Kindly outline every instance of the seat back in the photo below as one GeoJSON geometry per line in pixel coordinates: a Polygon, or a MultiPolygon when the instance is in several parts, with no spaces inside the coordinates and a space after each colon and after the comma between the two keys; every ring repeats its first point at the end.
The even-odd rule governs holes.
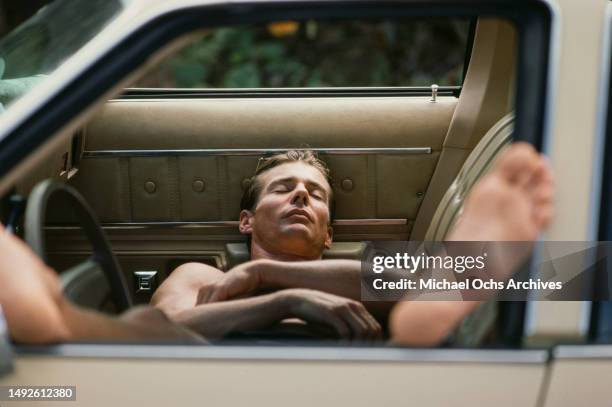
{"type": "Polygon", "coordinates": [[[434,216],[425,236],[425,241],[442,241],[455,223],[462,209],[465,197],[474,185],[491,167],[496,157],[511,142],[514,128],[514,113],[509,113],[496,123],[485,135],[470,154],[453,182],[443,197],[435,212],[434,216]]]}
{"type": "MultiPolygon", "coordinates": [[[[346,259],[361,260],[366,245],[362,242],[334,242],[331,248],[323,252],[323,259],[346,259]]],[[[225,245],[228,265],[228,269],[250,260],[250,253],[246,243],[229,243],[225,245]]]]}

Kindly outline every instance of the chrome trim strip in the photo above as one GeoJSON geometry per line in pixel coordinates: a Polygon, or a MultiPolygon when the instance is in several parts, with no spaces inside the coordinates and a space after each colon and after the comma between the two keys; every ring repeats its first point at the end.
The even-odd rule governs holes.
{"type": "Polygon", "coordinates": [[[251,360],[284,361],[382,362],[477,363],[515,364],[545,364],[549,358],[549,353],[544,350],[483,350],[461,349],[415,349],[391,347],[358,347],[310,346],[258,346],[248,345],[242,346],[230,345],[156,345],[94,344],[68,344],[43,347],[20,346],[15,349],[19,357],[35,356],[56,357],[87,358],[162,359],[207,360],[251,360]]]}
{"type": "MultiPolygon", "coordinates": [[[[332,87],[305,87],[261,88],[164,88],[129,87],[125,89],[125,93],[112,101],[120,101],[123,95],[133,93],[140,93],[144,94],[148,93],[173,92],[179,92],[182,94],[205,93],[216,94],[229,92],[248,93],[256,92],[271,93],[300,92],[308,93],[311,92],[334,92],[338,90],[347,92],[374,91],[420,91],[427,95],[431,95],[431,86],[339,86],[332,87]]],[[[462,86],[439,86],[438,96],[445,91],[449,92],[461,90],[462,86]]]]}
{"type": "MultiPolygon", "coordinates": [[[[143,150],[107,150],[83,151],[83,158],[114,157],[147,157],[170,156],[257,156],[285,152],[289,149],[270,148],[272,149],[187,149],[143,150]]],[[[432,154],[432,147],[418,147],[416,148],[307,148],[299,148],[294,150],[306,150],[315,151],[321,154],[330,155],[347,155],[396,154],[432,154]]]]}
{"type": "Polygon", "coordinates": [[[612,345],[564,345],[553,348],[553,355],[554,359],[612,359],[612,345]]]}
{"type": "MultiPolygon", "coordinates": [[[[116,222],[102,223],[103,228],[107,229],[122,228],[151,228],[158,227],[171,228],[226,227],[237,227],[240,221],[193,221],[191,222],[116,222]]],[[[337,219],[331,223],[335,226],[378,226],[401,225],[408,225],[408,219],[337,219]]],[[[66,225],[68,226],[53,225],[55,226],[45,226],[45,230],[64,230],[79,229],[79,226],[66,225]]]]}

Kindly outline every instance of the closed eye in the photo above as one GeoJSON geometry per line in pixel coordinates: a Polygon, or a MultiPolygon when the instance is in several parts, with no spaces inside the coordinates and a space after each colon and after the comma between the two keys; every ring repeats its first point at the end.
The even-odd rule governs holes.
{"type": "Polygon", "coordinates": [[[324,200],[324,197],[322,193],[317,191],[315,191],[311,194],[315,199],[320,200],[324,200]]]}
{"type": "Polygon", "coordinates": [[[280,185],[278,186],[271,191],[274,192],[278,192],[282,193],[284,192],[288,192],[291,190],[285,185],[280,185]]]}
{"type": "Polygon", "coordinates": [[[272,189],[272,192],[277,193],[286,193],[290,191],[291,189],[288,185],[280,184],[279,184],[272,189]]]}

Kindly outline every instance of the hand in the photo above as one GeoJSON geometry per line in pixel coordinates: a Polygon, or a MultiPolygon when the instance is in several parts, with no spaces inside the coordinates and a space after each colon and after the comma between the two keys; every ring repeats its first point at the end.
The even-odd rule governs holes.
{"type": "Polygon", "coordinates": [[[288,289],[277,292],[288,300],[289,312],[292,316],[302,319],[307,322],[326,325],[331,327],[336,331],[340,338],[366,340],[382,339],[382,330],[379,324],[360,302],[320,291],[307,289],[288,289]]]}
{"type": "Polygon", "coordinates": [[[262,287],[262,281],[260,269],[262,262],[258,261],[251,261],[237,266],[226,273],[219,281],[201,288],[198,294],[197,305],[215,302],[219,302],[247,296],[256,292],[262,287]]]}

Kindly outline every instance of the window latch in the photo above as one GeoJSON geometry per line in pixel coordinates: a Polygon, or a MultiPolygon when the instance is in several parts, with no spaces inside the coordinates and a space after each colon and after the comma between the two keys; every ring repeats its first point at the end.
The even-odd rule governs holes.
{"type": "Polygon", "coordinates": [[[430,102],[433,103],[437,103],[438,92],[439,86],[436,84],[432,84],[431,87],[431,97],[430,102]]]}

